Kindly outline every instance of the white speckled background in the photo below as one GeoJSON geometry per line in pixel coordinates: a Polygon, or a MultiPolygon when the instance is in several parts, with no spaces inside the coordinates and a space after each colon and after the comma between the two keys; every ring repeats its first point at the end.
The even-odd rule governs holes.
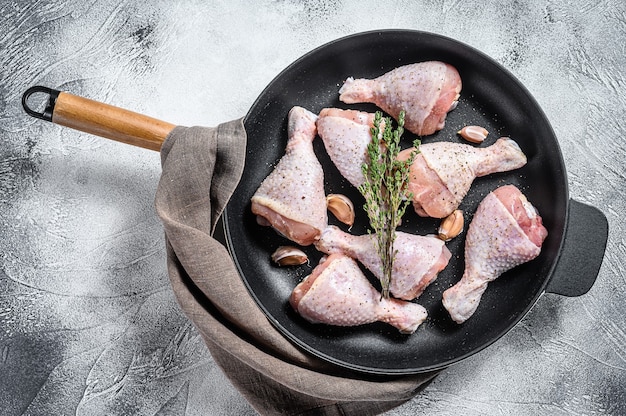
{"type": "Polygon", "coordinates": [[[0,415],[156,415],[251,415],[255,413],[225,378],[176,304],[166,275],[163,232],[152,205],[160,170],[159,154],[77,132],[27,117],[19,104],[22,93],[33,84],[45,85],[116,105],[179,124],[209,126],[243,116],[259,93],[283,68],[308,51],[338,37],[371,29],[397,28],[426,30],[454,38],[485,52],[515,74],[533,94],[549,118],[558,137],[568,172],[571,197],[602,209],[609,221],[610,231],[606,255],[596,283],[589,293],[576,299],[544,294],[524,320],[492,347],[446,370],[419,395],[388,415],[626,415],[626,253],[624,217],[626,210],[626,5],[622,0],[580,1],[519,0],[504,6],[499,0],[473,1],[242,1],[158,0],[152,1],[86,0],[44,1],[10,0],[0,3],[0,355],[0,415]]]}

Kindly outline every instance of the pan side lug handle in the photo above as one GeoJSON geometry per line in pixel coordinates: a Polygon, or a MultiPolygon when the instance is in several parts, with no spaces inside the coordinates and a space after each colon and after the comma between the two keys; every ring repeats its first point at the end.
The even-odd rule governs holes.
{"type": "Polygon", "coordinates": [[[608,238],[608,222],[606,217],[598,208],[570,199],[569,208],[569,216],[566,233],[560,256],[551,278],[546,288],[546,292],[572,297],[580,296],[588,292],[596,281],[604,256],[608,238]]]}

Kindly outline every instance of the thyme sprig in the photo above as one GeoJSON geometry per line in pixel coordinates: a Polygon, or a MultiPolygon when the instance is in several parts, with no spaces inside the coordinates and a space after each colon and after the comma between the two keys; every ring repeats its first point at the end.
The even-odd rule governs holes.
{"type": "Polygon", "coordinates": [[[393,263],[396,252],[393,247],[396,236],[396,229],[399,225],[408,205],[412,199],[412,195],[407,189],[409,170],[415,156],[419,151],[419,139],[414,142],[415,149],[406,160],[401,161],[396,158],[401,149],[400,144],[401,137],[404,132],[404,110],[399,114],[397,129],[393,129],[391,117],[383,118],[381,112],[377,110],[371,132],[372,139],[367,148],[368,161],[362,165],[362,171],[365,177],[365,182],[358,188],[365,199],[364,209],[368,216],[371,229],[375,234],[376,247],[382,263],[383,275],[380,280],[382,297],[389,298],[389,287],[392,277],[393,263]],[[381,135],[381,125],[384,121],[384,126],[381,135]]]}

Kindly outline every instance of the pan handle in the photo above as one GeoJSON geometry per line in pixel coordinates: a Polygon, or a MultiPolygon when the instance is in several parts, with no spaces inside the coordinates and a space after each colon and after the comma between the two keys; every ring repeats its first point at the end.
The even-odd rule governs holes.
{"type": "Polygon", "coordinates": [[[572,297],[580,296],[588,292],[595,282],[603,260],[608,237],[608,222],[606,216],[597,208],[570,199],[568,224],[560,256],[551,278],[546,288],[546,292],[572,297]]]}
{"type": "Polygon", "coordinates": [[[117,107],[42,86],[35,86],[28,89],[22,96],[22,105],[26,113],[34,117],[95,135],[147,149],[159,151],[164,140],[173,129],[175,125],[137,113],[117,107]],[[43,111],[39,112],[30,107],[29,98],[35,94],[42,94],[47,95],[47,102],[43,111]]]}

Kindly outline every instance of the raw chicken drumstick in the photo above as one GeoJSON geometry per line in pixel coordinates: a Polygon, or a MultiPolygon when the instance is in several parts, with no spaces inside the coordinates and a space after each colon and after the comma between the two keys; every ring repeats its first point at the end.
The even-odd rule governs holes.
{"type": "Polygon", "coordinates": [[[251,211],[257,215],[257,221],[263,225],[270,225],[281,234],[300,245],[310,245],[316,240],[327,224],[327,211],[324,187],[324,176],[322,168],[314,152],[312,143],[317,133],[315,124],[317,116],[304,108],[295,106],[291,109],[288,116],[288,141],[285,153],[269,176],[265,178],[251,199],[251,211]]]}
{"type": "Polygon", "coordinates": [[[303,318],[313,323],[321,323],[338,326],[356,326],[381,321],[396,327],[401,333],[412,334],[427,317],[427,312],[421,305],[392,298],[388,299],[382,298],[380,293],[372,286],[363,274],[355,260],[342,254],[332,254],[325,259],[300,283],[294,289],[289,300],[291,305],[303,318]]]}
{"type": "Polygon", "coordinates": [[[397,119],[401,111],[405,111],[405,128],[418,136],[430,135],[444,127],[446,115],[451,110],[456,107],[462,86],[462,82],[457,70],[451,65],[436,61],[428,61],[399,67],[375,79],[356,79],[349,77],[339,91],[340,95],[339,99],[345,103],[374,103],[390,115],[397,119]]]}
{"type": "MultiPolygon", "coordinates": [[[[447,142],[438,142],[419,145],[420,152],[415,157],[410,169],[408,189],[413,195],[413,206],[418,215],[425,217],[444,218],[451,214],[459,205],[469,190],[474,179],[488,174],[513,170],[526,165],[527,159],[516,142],[509,138],[500,138],[491,146],[479,148],[467,144],[447,142]]],[[[397,158],[401,160],[408,158],[413,148],[401,151],[397,158]]]]}
{"type": "MultiPolygon", "coordinates": [[[[318,133],[324,143],[328,155],[341,174],[355,187],[359,187],[365,180],[361,166],[367,159],[367,146],[372,141],[371,130],[373,126],[375,114],[354,110],[344,110],[336,108],[323,108],[320,113],[317,122],[318,133]]],[[[380,130],[384,131],[384,121],[381,121],[380,130]]]]}
{"type": "MultiPolygon", "coordinates": [[[[419,296],[430,283],[435,280],[439,272],[446,267],[451,256],[450,252],[442,240],[434,236],[420,236],[397,231],[393,249],[397,250],[394,258],[392,274],[390,285],[390,292],[394,297],[406,300],[412,300],[419,296]]],[[[315,246],[319,250],[327,254],[336,253],[343,253],[359,261],[378,278],[382,277],[383,273],[381,261],[376,249],[375,235],[371,234],[356,236],[344,232],[337,227],[331,225],[323,231],[315,246]]]]}
{"type": "Polygon", "coordinates": [[[542,220],[534,207],[514,185],[505,185],[488,194],[480,204],[468,228],[465,245],[465,270],[461,280],[443,293],[443,304],[455,322],[462,323],[473,315],[488,284],[505,272],[520,264],[530,261],[539,255],[543,241],[547,236],[547,231],[542,224],[542,220]]]}

